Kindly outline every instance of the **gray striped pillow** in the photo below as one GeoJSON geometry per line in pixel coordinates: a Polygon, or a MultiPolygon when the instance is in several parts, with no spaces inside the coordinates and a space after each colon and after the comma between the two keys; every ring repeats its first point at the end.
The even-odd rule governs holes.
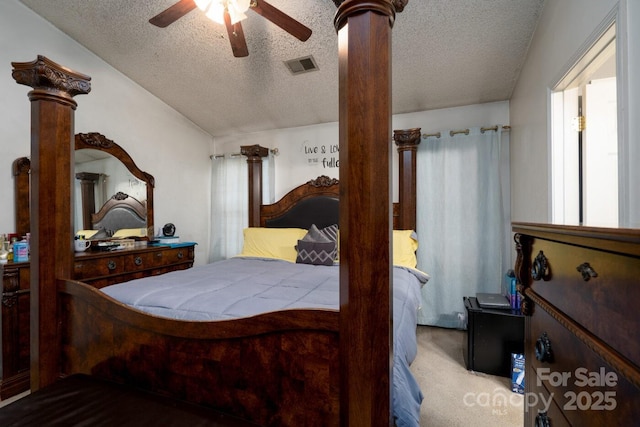
{"type": "Polygon", "coordinates": [[[298,240],[298,243],[296,247],[297,253],[296,263],[300,263],[316,265],[333,265],[336,254],[336,246],[335,242],[329,242],[331,241],[324,242],[312,241],[298,240]]]}

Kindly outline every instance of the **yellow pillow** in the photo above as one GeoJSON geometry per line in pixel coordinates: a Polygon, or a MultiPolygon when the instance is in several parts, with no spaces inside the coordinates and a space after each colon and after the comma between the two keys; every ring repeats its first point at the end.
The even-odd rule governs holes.
{"type": "Polygon", "coordinates": [[[147,232],[146,228],[136,228],[132,229],[120,229],[115,232],[112,237],[112,238],[116,238],[139,237],[145,237],[147,232]]]}
{"type": "Polygon", "coordinates": [[[76,236],[83,236],[84,239],[87,240],[89,239],[97,233],[98,233],[99,230],[78,230],[80,231],[76,232],[76,236]]]}
{"type": "Polygon", "coordinates": [[[246,256],[281,259],[295,263],[297,255],[296,246],[299,239],[302,239],[306,234],[308,230],[297,228],[272,228],[250,227],[244,229],[243,233],[244,237],[243,251],[237,256],[246,256]]]}
{"type": "Polygon", "coordinates": [[[418,247],[418,243],[415,232],[412,230],[393,230],[393,265],[403,266],[416,269],[417,263],[416,251],[418,247]]]}

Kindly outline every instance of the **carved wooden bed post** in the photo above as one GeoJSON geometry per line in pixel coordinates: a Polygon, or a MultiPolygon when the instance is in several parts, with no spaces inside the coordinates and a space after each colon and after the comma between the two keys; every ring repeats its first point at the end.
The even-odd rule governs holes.
{"type": "Polygon", "coordinates": [[[399,229],[416,229],[416,160],[417,148],[421,140],[421,128],[415,128],[406,130],[394,130],[394,138],[400,158],[399,161],[399,204],[402,208],[399,213],[399,229]],[[408,173],[407,169],[411,170],[408,173]]]}
{"type": "Polygon", "coordinates": [[[16,231],[19,236],[23,236],[28,232],[30,232],[30,215],[24,215],[23,212],[29,212],[30,170],[30,161],[28,157],[22,157],[17,159],[13,163],[12,172],[14,177],[15,211],[16,231]]]}
{"type": "Polygon", "coordinates": [[[241,154],[247,156],[248,170],[248,192],[249,198],[248,227],[260,227],[260,209],[262,202],[262,158],[267,156],[269,152],[267,148],[256,145],[250,146],[241,146],[241,154]]]}
{"type": "Polygon", "coordinates": [[[34,88],[28,94],[31,104],[31,244],[31,389],[36,390],[56,381],[60,371],[59,362],[60,358],[57,317],[57,279],[67,279],[72,277],[73,256],[74,251],[72,241],[73,232],[72,191],[73,186],[74,112],[77,104],[73,99],[74,95],[90,93],[90,77],[73,71],[39,55],[35,61],[24,63],[12,63],[13,68],[12,75],[16,82],[34,88]]]}
{"type": "Polygon", "coordinates": [[[392,351],[391,304],[391,261],[390,257],[391,233],[390,167],[391,103],[391,30],[396,10],[390,0],[350,0],[345,2],[334,0],[339,5],[334,21],[339,41],[339,92],[340,194],[340,426],[391,426],[391,406],[390,371],[392,351]]]}

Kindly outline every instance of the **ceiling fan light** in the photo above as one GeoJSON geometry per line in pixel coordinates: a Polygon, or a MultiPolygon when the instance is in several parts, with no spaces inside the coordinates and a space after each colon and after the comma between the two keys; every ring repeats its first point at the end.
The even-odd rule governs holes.
{"type": "Polygon", "coordinates": [[[237,0],[235,1],[231,0],[227,2],[227,9],[229,13],[231,19],[231,23],[235,24],[240,21],[246,19],[247,17],[244,12],[248,10],[250,2],[249,0],[237,0]]]}
{"type": "Polygon", "coordinates": [[[233,7],[238,11],[243,13],[247,11],[249,9],[251,1],[249,0],[231,0],[228,2],[234,6],[231,7],[233,7]]]}
{"type": "Polygon", "coordinates": [[[223,2],[218,0],[218,1],[213,0],[205,13],[208,18],[220,24],[224,25],[224,16],[225,6],[223,2]]]}
{"type": "Polygon", "coordinates": [[[205,12],[212,1],[213,0],[194,0],[195,3],[198,8],[202,11],[205,12]]]}
{"type": "Polygon", "coordinates": [[[231,20],[231,24],[234,25],[238,22],[247,18],[247,17],[244,13],[236,11],[232,8],[228,9],[231,20]]]}

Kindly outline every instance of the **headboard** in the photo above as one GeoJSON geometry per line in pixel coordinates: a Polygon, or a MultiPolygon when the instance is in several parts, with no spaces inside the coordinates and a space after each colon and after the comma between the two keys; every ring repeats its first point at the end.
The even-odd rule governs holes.
{"type": "Polygon", "coordinates": [[[101,208],[98,212],[91,215],[92,229],[105,230],[109,236],[118,230],[123,229],[146,228],[147,220],[147,210],[146,203],[140,201],[122,192],[118,192],[109,199],[101,208]]]}
{"type": "Polygon", "coordinates": [[[313,224],[320,228],[339,223],[339,183],[337,179],[333,179],[323,175],[293,189],[276,203],[268,205],[262,205],[260,211],[260,225],[264,227],[279,228],[285,227],[308,228],[313,224]]]}
{"type": "MultiPolygon", "coordinates": [[[[321,227],[339,223],[339,204],[340,192],[338,179],[323,175],[293,189],[276,203],[268,205],[262,205],[262,157],[268,156],[268,149],[257,145],[241,147],[241,153],[247,157],[249,194],[249,227],[288,227],[309,228],[311,224],[321,227]]],[[[413,128],[404,130],[394,130],[393,139],[397,146],[399,179],[398,184],[399,201],[392,204],[392,216],[393,230],[407,229],[416,230],[417,205],[416,200],[416,162],[417,148],[421,140],[421,128],[413,128]]]]}

